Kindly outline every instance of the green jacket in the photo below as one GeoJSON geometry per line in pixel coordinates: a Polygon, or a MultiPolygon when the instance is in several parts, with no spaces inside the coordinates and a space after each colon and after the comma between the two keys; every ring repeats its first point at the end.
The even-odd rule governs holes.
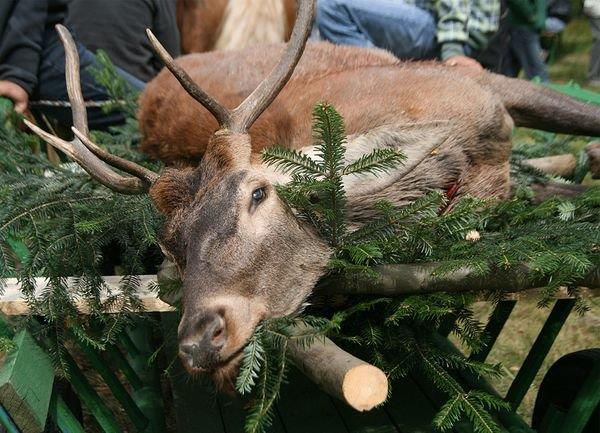
{"type": "Polygon", "coordinates": [[[543,29],[545,24],[547,4],[546,0],[507,0],[508,8],[508,19],[511,25],[528,27],[539,32],[543,29]]]}

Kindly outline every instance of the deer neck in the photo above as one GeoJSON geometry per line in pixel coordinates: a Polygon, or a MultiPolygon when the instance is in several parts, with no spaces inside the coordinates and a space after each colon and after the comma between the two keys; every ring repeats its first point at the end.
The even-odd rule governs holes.
{"type": "Polygon", "coordinates": [[[210,166],[216,171],[241,169],[249,166],[251,158],[251,140],[249,134],[239,133],[233,133],[223,130],[219,130],[209,140],[206,152],[204,158],[205,164],[210,166]]]}

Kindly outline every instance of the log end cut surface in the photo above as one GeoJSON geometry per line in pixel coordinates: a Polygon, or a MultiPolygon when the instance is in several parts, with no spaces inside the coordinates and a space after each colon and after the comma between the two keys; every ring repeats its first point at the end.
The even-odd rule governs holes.
{"type": "Polygon", "coordinates": [[[367,411],[385,402],[388,392],[388,381],[386,375],[379,369],[371,365],[363,364],[354,367],[347,372],[343,381],[342,390],[345,400],[354,408],[359,411],[367,411]]]}

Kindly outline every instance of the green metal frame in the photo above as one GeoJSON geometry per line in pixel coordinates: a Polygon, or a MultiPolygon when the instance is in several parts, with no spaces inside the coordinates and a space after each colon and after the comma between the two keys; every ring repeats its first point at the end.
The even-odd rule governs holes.
{"type": "MultiPolygon", "coordinates": [[[[140,320],[130,332],[136,337],[132,338],[128,335],[122,338],[127,343],[130,354],[126,358],[117,346],[109,346],[105,352],[111,363],[106,362],[102,353],[80,342],[78,344],[81,351],[79,355],[83,355],[95,371],[99,373],[107,387],[118,402],[137,432],[160,433],[166,432],[158,373],[149,360],[151,348],[147,321],[140,320]],[[124,382],[119,378],[117,371],[121,372],[124,382]]],[[[121,433],[125,427],[120,425],[111,411],[89,382],[71,355],[66,350],[64,356],[70,385],[81,402],[87,409],[103,433],[121,433]]],[[[55,388],[51,398],[47,416],[51,419],[61,433],[83,433],[87,431],[73,413],[59,392],[55,388]]],[[[21,431],[0,403],[0,424],[10,433],[17,433],[21,431]]],[[[6,320],[0,320],[1,328],[0,335],[13,337],[12,328],[6,320]]],[[[45,341],[37,342],[44,346],[45,341]]]]}

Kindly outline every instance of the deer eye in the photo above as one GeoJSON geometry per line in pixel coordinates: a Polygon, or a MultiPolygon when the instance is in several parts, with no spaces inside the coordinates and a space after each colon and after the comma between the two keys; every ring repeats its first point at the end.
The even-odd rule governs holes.
{"type": "Polygon", "coordinates": [[[252,194],[252,199],[255,204],[259,203],[261,201],[265,198],[266,194],[265,189],[261,187],[254,190],[252,194]]]}

